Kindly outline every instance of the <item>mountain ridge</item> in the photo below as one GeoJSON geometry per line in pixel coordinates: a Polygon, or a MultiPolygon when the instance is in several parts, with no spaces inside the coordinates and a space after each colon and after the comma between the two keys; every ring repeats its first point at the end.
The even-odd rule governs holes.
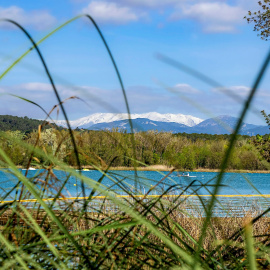
{"type": "MultiPolygon", "coordinates": [[[[216,135],[225,134],[230,134],[233,132],[239,118],[224,115],[213,118],[207,119],[194,126],[190,127],[183,124],[172,122],[165,122],[155,121],[145,118],[139,118],[132,120],[134,129],[135,132],[152,130],[176,133],[184,133],[213,134],[218,134],[216,135]]],[[[114,122],[106,123],[101,123],[95,124],[87,128],[91,130],[109,130],[116,129],[123,130],[127,132],[131,132],[128,120],[119,120],[114,122]]],[[[258,134],[262,135],[270,133],[268,126],[263,126],[250,124],[246,123],[242,123],[239,134],[253,136],[258,134]]]]}
{"type": "MultiPolygon", "coordinates": [[[[161,132],[161,131],[166,132],[171,132],[175,133],[180,132],[185,132],[187,133],[190,129],[192,127],[186,126],[186,125],[173,122],[164,122],[154,121],[147,118],[138,118],[133,120],[132,119],[133,127],[133,128],[135,132],[144,131],[155,130],[161,132]]],[[[127,132],[131,132],[130,126],[128,120],[120,120],[116,121],[107,123],[100,123],[93,125],[87,129],[94,130],[109,130],[116,129],[123,130],[127,132]]]]}
{"type": "MultiPolygon", "coordinates": [[[[110,123],[115,121],[126,120],[128,119],[128,113],[97,113],[75,120],[71,120],[70,123],[72,128],[89,128],[95,124],[106,123],[110,123]]],[[[194,126],[203,121],[204,120],[190,115],[178,114],[162,114],[155,112],[148,112],[150,113],[136,114],[131,114],[131,119],[146,118],[153,121],[166,122],[173,122],[181,124],[184,124],[188,126],[194,126]]],[[[64,120],[59,120],[54,123],[66,127],[66,124],[64,120]]]]}
{"type": "MultiPolygon", "coordinates": [[[[161,132],[183,133],[192,134],[190,133],[205,134],[229,134],[233,132],[237,122],[239,119],[235,117],[224,115],[204,120],[195,125],[191,126],[175,122],[171,122],[173,117],[166,118],[161,115],[161,119],[167,121],[156,121],[145,118],[137,118],[132,120],[135,133],[136,132],[154,130],[161,132]]],[[[30,119],[27,117],[21,117],[5,115],[0,115],[0,131],[13,130],[19,130],[23,132],[31,132],[44,122],[42,120],[30,119]]],[[[120,131],[131,132],[129,122],[127,119],[123,120],[112,121],[114,118],[111,117],[111,122],[106,122],[93,124],[89,127],[87,123],[84,129],[95,130],[108,130],[117,129],[120,131]]],[[[255,125],[246,123],[242,123],[239,134],[244,135],[253,136],[258,134],[263,135],[270,133],[269,126],[255,125]]],[[[56,125],[52,124],[45,126],[49,128],[56,125]]],[[[166,114],[167,116],[171,114],[166,114]]]]}

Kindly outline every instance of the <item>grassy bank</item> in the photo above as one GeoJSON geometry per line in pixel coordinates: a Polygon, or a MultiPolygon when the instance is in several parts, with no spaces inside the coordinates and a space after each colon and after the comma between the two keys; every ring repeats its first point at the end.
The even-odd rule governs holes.
{"type": "MultiPolygon", "coordinates": [[[[69,268],[87,265],[84,269],[95,268],[111,269],[112,264],[114,269],[146,269],[169,268],[174,266],[183,267],[186,263],[182,256],[189,258],[188,253],[197,256],[196,261],[201,265],[202,269],[212,269],[214,260],[219,269],[234,269],[240,266],[244,268],[247,266],[248,255],[245,251],[245,233],[243,229],[251,221],[253,230],[254,244],[257,250],[256,257],[257,264],[265,270],[269,265],[269,258],[262,252],[268,240],[270,218],[266,217],[257,220],[253,219],[260,213],[255,211],[243,212],[241,217],[231,216],[232,212],[224,217],[212,217],[209,224],[209,228],[201,240],[202,227],[205,222],[204,211],[190,205],[179,196],[177,200],[167,199],[158,200],[154,199],[146,200],[128,200],[124,202],[131,206],[135,201],[136,211],[144,220],[135,218],[133,214],[129,214],[119,207],[111,208],[114,204],[113,200],[96,201],[92,200],[87,206],[88,212],[77,211],[79,205],[83,206],[83,200],[72,207],[70,203],[56,201],[59,209],[53,211],[54,218],[42,209],[31,209],[30,204],[25,207],[17,203],[13,203],[14,209],[3,208],[0,219],[0,234],[14,243],[13,252],[18,252],[31,268],[37,263],[43,268],[62,269],[62,261],[69,268]],[[67,229],[67,233],[61,233],[58,221],[67,229]],[[159,230],[152,232],[150,224],[159,230]],[[76,249],[75,243],[79,244],[81,251],[76,249]],[[94,212],[90,210],[94,205],[96,210],[94,212]],[[179,256],[180,250],[186,255],[179,256]],[[86,262],[85,254],[90,262],[86,262]],[[31,258],[26,256],[31,253],[31,258]]],[[[5,250],[0,249],[1,258],[5,258],[5,250]]]]}

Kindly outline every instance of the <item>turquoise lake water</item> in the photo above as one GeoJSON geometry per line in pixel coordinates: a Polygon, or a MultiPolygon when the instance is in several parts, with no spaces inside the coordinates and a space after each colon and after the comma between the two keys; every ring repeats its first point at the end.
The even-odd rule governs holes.
{"type": "MultiPolygon", "coordinates": [[[[198,195],[209,195],[215,187],[218,173],[210,172],[190,172],[190,177],[183,177],[178,175],[177,172],[173,172],[164,180],[160,183],[155,188],[150,194],[157,195],[166,192],[172,195],[185,194],[198,195]]],[[[144,171],[139,171],[136,176],[134,171],[109,171],[108,176],[102,180],[103,188],[108,188],[113,189],[118,195],[123,195],[128,194],[122,189],[138,194],[145,194],[149,189],[157,184],[168,172],[144,171]],[[137,191],[134,190],[137,186],[137,191]]],[[[240,173],[225,173],[219,192],[222,195],[245,195],[270,194],[270,174],[250,173],[238,174],[240,173]]],[[[270,198],[258,197],[235,197],[228,198],[224,197],[219,197],[222,206],[216,206],[217,215],[220,215],[220,212],[229,209],[235,211],[235,213],[240,213],[244,211],[262,211],[270,207],[270,198]]],[[[10,174],[8,170],[2,170],[0,173],[0,193],[1,199],[10,200],[14,199],[16,193],[15,189],[10,193],[8,197],[3,197],[7,192],[11,190],[18,182],[16,178],[10,174]]],[[[66,196],[82,196],[81,185],[79,181],[74,177],[70,177],[62,193],[66,196]]],[[[61,181],[64,181],[68,175],[66,172],[55,170],[54,172],[59,181],[52,182],[52,193],[54,187],[60,186],[61,181]]],[[[84,171],[81,173],[90,179],[97,181],[102,175],[99,171],[84,171]]],[[[34,179],[37,174],[39,179],[44,180],[44,175],[42,175],[42,170],[28,171],[28,177],[34,179]]],[[[85,187],[85,195],[88,196],[93,189],[86,184],[85,187]]],[[[193,205],[200,205],[198,198],[191,198],[193,205]]],[[[203,200],[206,204],[210,197],[203,197],[203,200]]],[[[96,192],[95,195],[103,195],[96,192]]]]}

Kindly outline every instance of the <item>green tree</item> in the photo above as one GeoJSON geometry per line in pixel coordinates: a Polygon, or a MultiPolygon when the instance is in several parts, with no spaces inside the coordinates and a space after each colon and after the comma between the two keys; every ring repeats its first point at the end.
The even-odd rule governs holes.
{"type": "Polygon", "coordinates": [[[260,1],[258,2],[259,8],[259,10],[254,12],[249,11],[247,16],[243,18],[246,19],[248,23],[254,23],[254,29],[252,30],[259,32],[257,36],[260,36],[262,40],[268,40],[268,39],[270,32],[270,0],[263,0],[265,1],[260,1]]]}

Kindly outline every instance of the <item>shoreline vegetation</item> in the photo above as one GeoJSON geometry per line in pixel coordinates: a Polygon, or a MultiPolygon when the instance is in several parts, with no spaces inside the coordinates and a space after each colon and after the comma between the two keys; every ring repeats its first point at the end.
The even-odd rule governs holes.
{"type": "MultiPolygon", "coordinates": [[[[138,165],[138,170],[169,170],[173,168],[180,171],[219,171],[224,157],[229,146],[231,135],[189,134],[174,134],[166,132],[149,131],[145,132],[138,132],[133,135],[117,129],[110,131],[102,131],[74,130],[73,133],[75,142],[78,148],[78,153],[80,161],[82,167],[90,168],[91,166],[105,169],[109,167],[113,170],[124,168],[129,170],[138,165]]],[[[73,151],[73,147],[67,130],[60,130],[53,128],[49,128],[39,132],[35,131],[28,133],[24,133],[20,131],[6,131],[1,134],[0,146],[16,165],[26,168],[31,152],[13,141],[20,140],[32,147],[38,148],[46,153],[54,156],[59,160],[72,167],[77,167],[77,161],[76,156],[73,151]]],[[[227,171],[244,172],[248,171],[255,172],[268,171],[270,168],[270,135],[261,136],[259,135],[253,137],[238,135],[227,166],[227,171]]],[[[46,158],[36,153],[33,157],[32,165],[37,166],[46,163],[46,158]]]]}
{"type": "MultiPolygon", "coordinates": [[[[183,172],[183,170],[179,169],[175,169],[174,167],[170,167],[163,165],[151,165],[153,166],[141,167],[142,166],[136,167],[137,172],[138,171],[166,171],[168,172],[173,170],[177,172],[183,172]]],[[[226,170],[226,172],[235,173],[270,173],[270,171],[268,170],[237,170],[229,169],[231,170],[226,170]]],[[[200,168],[193,170],[189,170],[189,172],[216,172],[216,173],[220,172],[220,169],[213,169],[200,168]]],[[[124,170],[129,171],[133,171],[135,170],[134,167],[123,167],[119,166],[121,167],[110,167],[110,170],[114,170],[119,171],[124,170]]],[[[88,166],[83,166],[83,169],[96,170],[94,167],[88,166]]]]}
{"type": "MultiPolygon", "coordinates": [[[[173,170],[176,172],[183,172],[186,170],[177,169],[173,167],[169,167],[164,165],[151,165],[153,166],[149,166],[145,167],[141,166],[136,167],[137,172],[138,171],[164,171],[169,172],[173,170]]],[[[249,174],[257,173],[266,174],[270,173],[270,170],[237,170],[229,169],[225,171],[228,173],[251,173],[249,174]]],[[[118,167],[110,167],[109,170],[114,171],[135,171],[134,167],[128,167],[120,166],[118,167]]],[[[192,170],[188,170],[188,172],[212,172],[219,173],[221,169],[217,169],[197,168],[199,169],[192,170]]],[[[87,166],[82,166],[82,170],[85,169],[92,171],[90,170],[98,170],[92,166],[88,166],[86,165],[87,166]]],[[[22,169],[26,169],[26,167],[21,166],[17,166],[17,168],[22,169]]],[[[57,166],[53,169],[60,170],[62,169],[61,168],[57,166]]],[[[33,168],[38,169],[42,169],[41,167],[37,166],[33,168]]],[[[70,168],[77,169],[77,167],[73,166],[70,168]]],[[[0,169],[6,169],[4,167],[0,169]]],[[[102,170],[105,168],[101,169],[102,170]]]]}

